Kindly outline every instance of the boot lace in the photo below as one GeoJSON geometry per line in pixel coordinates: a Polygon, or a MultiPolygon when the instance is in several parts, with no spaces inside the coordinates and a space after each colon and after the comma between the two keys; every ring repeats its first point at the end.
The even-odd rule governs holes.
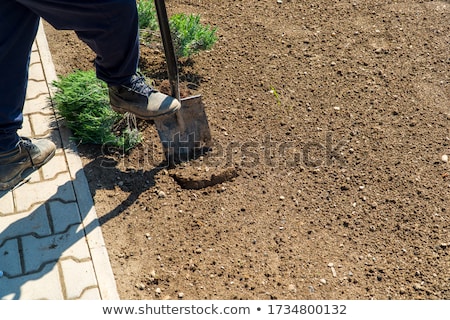
{"type": "Polygon", "coordinates": [[[137,92],[144,95],[148,97],[154,91],[145,81],[145,77],[140,74],[136,74],[138,75],[133,75],[130,81],[129,86],[126,86],[131,90],[137,92]]]}
{"type": "Polygon", "coordinates": [[[31,139],[24,137],[20,137],[20,141],[19,143],[21,148],[24,148],[27,152],[30,160],[33,166],[35,165],[33,161],[32,152],[32,151],[35,147],[36,146],[32,143],[31,139]]]}

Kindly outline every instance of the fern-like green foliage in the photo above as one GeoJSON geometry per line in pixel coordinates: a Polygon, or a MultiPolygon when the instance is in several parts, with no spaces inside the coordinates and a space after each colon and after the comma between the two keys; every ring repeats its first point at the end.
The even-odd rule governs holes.
{"type": "Polygon", "coordinates": [[[139,22],[139,28],[142,29],[149,29],[152,31],[158,30],[158,23],[156,11],[155,6],[153,0],[136,0],[138,14],[139,22]]]}
{"type": "Polygon", "coordinates": [[[213,28],[207,25],[202,25],[200,21],[200,16],[195,14],[187,15],[183,13],[173,15],[170,19],[170,22],[173,38],[175,48],[179,57],[189,57],[202,50],[210,50],[217,40],[216,32],[218,28],[213,28]]]}
{"type": "Polygon", "coordinates": [[[57,89],[53,97],[55,109],[66,121],[67,125],[71,130],[75,139],[82,143],[107,144],[126,150],[130,149],[140,142],[140,135],[137,130],[128,128],[121,135],[116,135],[113,129],[114,125],[124,118],[124,116],[113,111],[110,106],[109,101],[108,89],[105,83],[97,79],[94,70],[89,71],[77,71],[66,76],[60,76],[57,81],[53,81],[53,86],[57,89]]]}
{"type": "MultiPolygon", "coordinates": [[[[169,20],[173,36],[172,36],[176,53],[178,57],[190,57],[202,50],[210,50],[217,40],[216,32],[218,28],[213,28],[207,25],[202,25],[200,21],[200,16],[195,14],[187,15],[182,13],[171,16],[169,20]]],[[[157,14],[153,0],[136,0],[139,19],[139,24],[141,39],[145,43],[150,43],[155,40],[155,34],[159,29],[157,14]]]]}

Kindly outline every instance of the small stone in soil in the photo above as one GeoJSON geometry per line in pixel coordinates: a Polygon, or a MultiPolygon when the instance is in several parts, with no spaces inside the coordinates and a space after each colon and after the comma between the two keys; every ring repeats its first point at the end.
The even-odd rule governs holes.
{"type": "Polygon", "coordinates": [[[164,191],[159,191],[158,193],[158,197],[161,198],[166,198],[167,195],[166,194],[164,191]]]}
{"type": "Polygon", "coordinates": [[[141,283],[137,284],[136,287],[140,290],[144,290],[145,288],[145,284],[141,283]]]}

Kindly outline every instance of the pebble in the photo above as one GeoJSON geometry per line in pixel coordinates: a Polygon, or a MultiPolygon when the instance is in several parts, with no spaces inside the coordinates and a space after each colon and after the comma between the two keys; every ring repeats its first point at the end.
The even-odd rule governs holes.
{"type": "Polygon", "coordinates": [[[144,285],[146,284],[140,283],[135,286],[140,290],[144,290],[146,286],[144,285]]]}
{"type": "Polygon", "coordinates": [[[327,283],[326,279],[322,278],[321,280],[320,278],[320,282],[323,284],[326,284],[327,283]]]}
{"type": "Polygon", "coordinates": [[[178,296],[180,299],[184,298],[184,293],[180,292],[179,294],[178,292],[178,296]]]}
{"type": "Polygon", "coordinates": [[[417,283],[413,285],[413,288],[416,290],[421,290],[424,288],[419,284],[417,283]]]}
{"type": "Polygon", "coordinates": [[[166,198],[167,195],[166,194],[164,191],[159,191],[158,193],[158,197],[161,198],[166,198]]]}
{"type": "Polygon", "coordinates": [[[284,196],[280,196],[279,199],[281,200],[285,200],[285,197],[284,196]]]}
{"type": "Polygon", "coordinates": [[[294,294],[297,290],[295,285],[291,284],[288,286],[288,289],[290,292],[294,292],[294,294]]]}
{"type": "Polygon", "coordinates": [[[442,155],[441,160],[446,163],[449,161],[448,155],[447,154],[443,154],[445,155],[442,155]]]}
{"type": "Polygon", "coordinates": [[[159,287],[155,289],[155,293],[158,295],[162,293],[160,292],[162,292],[160,288],[159,287]]]}
{"type": "Polygon", "coordinates": [[[329,266],[332,272],[333,277],[337,277],[337,275],[336,271],[334,267],[334,264],[333,263],[329,263],[328,266],[328,268],[329,266]]]}
{"type": "Polygon", "coordinates": [[[278,5],[279,4],[282,4],[284,2],[281,0],[277,0],[278,5]]]}

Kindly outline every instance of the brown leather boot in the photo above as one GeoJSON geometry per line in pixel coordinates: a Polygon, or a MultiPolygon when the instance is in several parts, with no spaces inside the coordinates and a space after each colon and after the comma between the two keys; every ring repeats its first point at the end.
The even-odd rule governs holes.
{"type": "Polygon", "coordinates": [[[22,138],[16,148],[8,152],[0,153],[0,191],[8,190],[12,188],[22,181],[30,171],[36,170],[49,161],[55,155],[56,146],[50,140],[37,140],[33,142],[28,138],[22,138]]]}
{"type": "Polygon", "coordinates": [[[130,112],[131,113],[142,119],[149,120],[162,116],[170,114],[178,110],[181,106],[180,102],[176,99],[151,88],[150,86],[146,84],[144,77],[139,75],[134,75],[131,79],[130,83],[118,86],[113,85],[109,85],[109,93],[110,103],[113,110],[120,113],[130,112]]]}

